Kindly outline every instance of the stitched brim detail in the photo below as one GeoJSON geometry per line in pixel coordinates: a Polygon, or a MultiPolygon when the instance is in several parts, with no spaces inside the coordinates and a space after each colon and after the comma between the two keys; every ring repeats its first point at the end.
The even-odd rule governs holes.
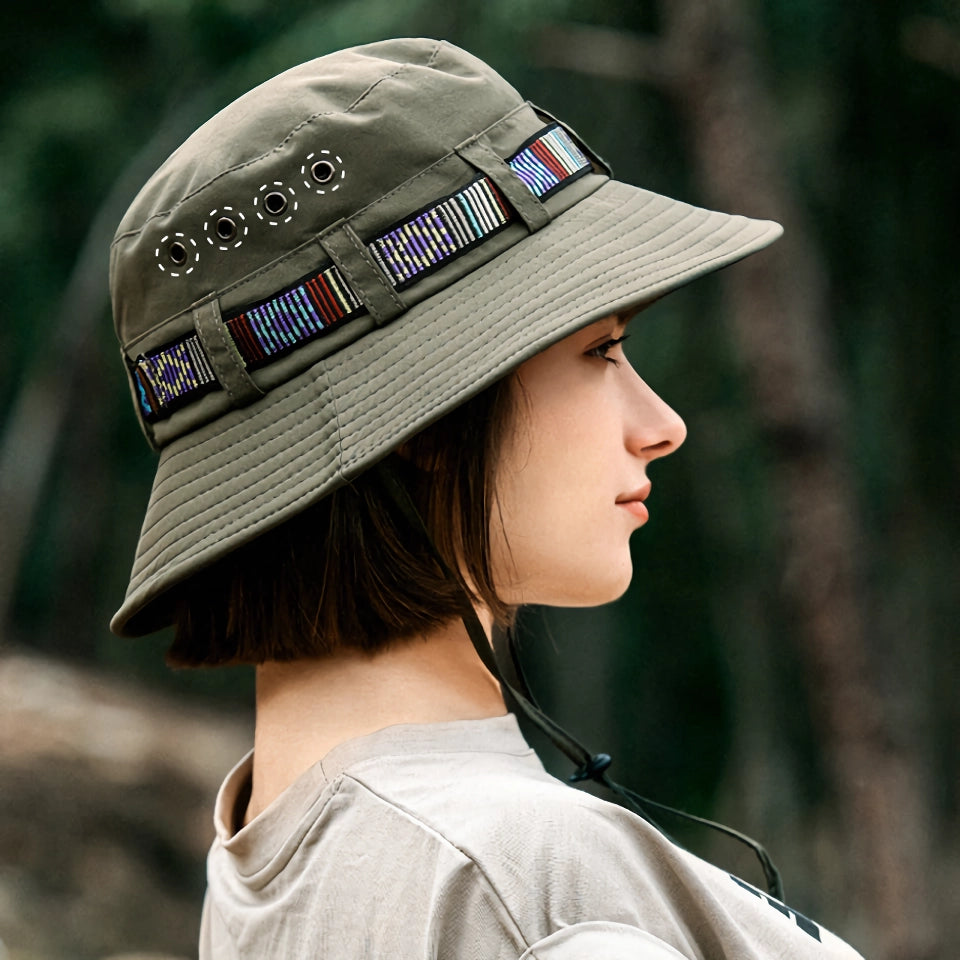
{"type": "Polygon", "coordinates": [[[704,210],[612,180],[551,223],[444,290],[273,390],[249,407],[237,409],[175,441],[162,450],[125,601],[110,625],[120,635],[140,636],[170,624],[168,591],[189,576],[318,500],[369,467],[419,430],[557,340],[610,313],[635,307],[767,246],[783,232],[778,224],[704,210]]]}

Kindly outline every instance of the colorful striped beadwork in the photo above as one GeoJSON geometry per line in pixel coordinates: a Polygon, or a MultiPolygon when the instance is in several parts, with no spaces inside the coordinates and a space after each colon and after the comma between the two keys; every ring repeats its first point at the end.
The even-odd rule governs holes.
{"type": "Polygon", "coordinates": [[[155,415],[158,409],[167,407],[178,399],[216,383],[216,379],[200,343],[198,336],[194,334],[154,352],[139,358],[135,367],[139,403],[146,416],[155,415]]]}
{"type": "Polygon", "coordinates": [[[574,176],[588,169],[591,163],[562,127],[557,126],[552,128],[518,153],[508,161],[509,165],[535,196],[542,198],[574,176]]]}
{"type": "Polygon", "coordinates": [[[256,366],[286,352],[315,337],[337,322],[361,312],[363,305],[347,284],[336,266],[331,266],[260,304],[230,317],[225,322],[244,361],[250,366],[256,366]]]}
{"type": "Polygon", "coordinates": [[[369,251],[396,287],[404,286],[419,278],[425,271],[442,264],[489,236],[511,221],[511,213],[489,178],[480,177],[461,190],[375,239],[368,246],[369,251]]]}

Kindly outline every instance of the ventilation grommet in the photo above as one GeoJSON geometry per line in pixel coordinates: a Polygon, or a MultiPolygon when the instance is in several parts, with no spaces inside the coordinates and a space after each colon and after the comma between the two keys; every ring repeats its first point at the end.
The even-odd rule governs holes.
{"type": "Polygon", "coordinates": [[[274,217],[278,217],[287,209],[288,203],[287,197],[283,194],[277,191],[272,191],[264,196],[263,206],[266,211],[274,217]]]}
{"type": "Polygon", "coordinates": [[[329,183],[335,175],[336,169],[332,163],[328,160],[318,160],[313,163],[310,169],[311,177],[316,183],[323,184],[329,183]]]}
{"type": "Polygon", "coordinates": [[[272,226],[276,226],[290,221],[298,208],[298,202],[293,188],[285,185],[278,180],[271,183],[262,185],[253,201],[257,217],[272,226]]]}
{"type": "Polygon", "coordinates": [[[177,277],[191,273],[199,259],[199,253],[196,242],[181,232],[164,235],[160,240],[154,252],[157,267],[163,272],[172,277],[177,277]]]}
{"type": "Polygon", "coordinates": [[[203,229],[208,243],[222,251],[239,247],[248,233],[245,215],[239,210],[231,206],[212,209],[203,225],[203,229]]]}
{"type": "Polygon", "coordinates": [[[223,242],[228,243],[235,239],[237,234],[237,226],[234,220],[226,216],[218,218],[215,227],[216,234],[223,242]]]}
{"type": "Polygon", "coordinates": [[[321,195],[333,192],[339,189],[345,177],[342,158],[326,149],[322,149],[308,154],[300,170],[304,186],[309,190],[321,195]]]}

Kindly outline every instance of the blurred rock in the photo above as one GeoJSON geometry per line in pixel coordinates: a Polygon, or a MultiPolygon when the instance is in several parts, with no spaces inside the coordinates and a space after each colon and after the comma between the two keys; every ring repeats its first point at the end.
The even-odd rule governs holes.
{"type": "Polygon", "coordinates": [[[121,960],[194,956],[204,881],[203,859],[212,836],[211,809],[219,781],[252,742],[249,719],[203,710],[85,670],[18,652],[0,656],[0,943],[5,944],[8,960],[121,960]]]}

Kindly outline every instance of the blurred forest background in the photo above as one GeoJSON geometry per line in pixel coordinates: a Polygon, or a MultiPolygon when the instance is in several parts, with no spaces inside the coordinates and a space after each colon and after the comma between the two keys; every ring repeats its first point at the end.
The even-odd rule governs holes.
{"type": "MultiPolygon", "coordinates": [[[[144,951],[193,955],[213,791],[249,741],[251,677],[246,670],[171,674],[161,660],[167,637],[135,642],[113,639],[105,625],[122,596],[154,462],[136,427],[108,315],[106,249],[127,203],[155,166],[203,120],[249,87],[291,65],[340,47],[393,35],[445,36],[489,61],[531,99],[566,119],[628,181],[692,201],[784,222],[786,237],[768,252],[664,300],[634,324],[629,350],[641,373],[686,417],[691,435],[682,453],[655,466],[653,520],[635,539],[636,581],[623,601],[599,611],[527,611],[522,645],[543,703],[589,743],[615,755],[614,777],[652,798],[727,822],[765,841],[785,875],[787,900],[878,960],[955,957],[960,935],[960,646],[958,642],[960,347],[960,4],[954,0],[647,0],[311,0],[103,0],[83,3],[6,1],[0,18],[0,266],[3,282],[0,340],[0,956],[15,960],[84,959],[144,951]]],[[[759,884],[756,866],[725,840],[677,827],[685,844],[759,884]]]]}

